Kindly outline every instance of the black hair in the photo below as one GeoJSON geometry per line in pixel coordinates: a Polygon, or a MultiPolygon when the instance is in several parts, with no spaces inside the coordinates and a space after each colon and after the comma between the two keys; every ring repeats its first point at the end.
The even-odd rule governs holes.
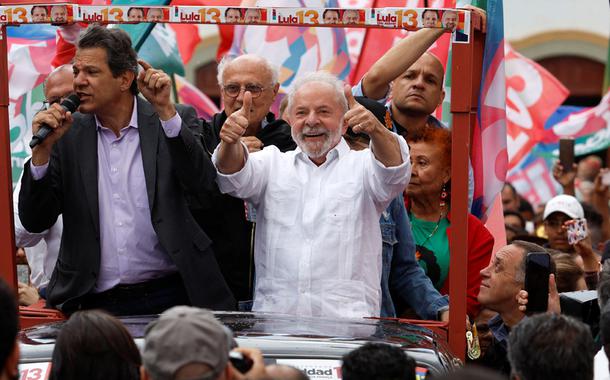
{"type": "Polygon", "coordinates": [[[16,297],[15,293],[1,277],[0,279],[0,374],[5,367],[8,357],[10,356],[14,349],[19,326],[18,319],[18,310],[16,297]]]}
{"type": "Polygon", "coordinates": [[[398,347],[386,344],[374,343],[368,343],[350,352],[343,357],[342,372],[343,380],[415,380],[415,360],[407,355],[403,350],[398,347]]]}
{"type": "MultiPolygon", "coordinates": [[[[546,249],[539,245],[528,241],[520,240],[513,240],[509,245],[514,245],[518,247],[523,253],[523,257],[519,266],[519,270],[516,274],[516,280],[520,282],[524,282],[526,267],[526,258],[529,253],[536,252],[548,252],[546,249]]],[[[557,275],[556,274],[556,269],[554,261],[551,254],[550,261],[550,273],[557,275]]]]}
{"type": "Polygon", "coordinates": [[[427,9],[422,12],[422,19],[424,19],[426,11],[427,12],[431,12],[436,14],[438,20],[439,19],[440,19],[438,11],[434,9],[427,9]]]}
{"type": "Polygon", "coordinates": [[[102,48],[106,51],[107,59],[107,63],[114,77],[117,77],[127,71],[132,71],[135,75],[133,82],[131,84],[130,90],[133,95],[137,95],[138,91],[136,78],[138,73],[137,62],[137,54],[133,48],[131,43],[131,39],[128,33],[121,29],[116,28],[110,29],[97,25],[92,25],[85,30],[81,35],[77,43],[77,49],[102,48]]]}
{"type": "Polygon", "coordinates": [[[323,13],[323,17],[321,18],[325,19],[324,18],[328,12],[335,12],[337,13],[337,17],[340,17],[340,11],[337,9],[326,9],[323,13]]]}
{"type": "Polygon", "coordinates": [[[94,310],[75,312],[59,332],[55,345],[52,357],[52,366],[50,380],[75,380],[79,379],[100,380],[110,379],[121,380],[138,380],[141,361],[140,353],[131,335],[120,321],[106,312],[94,310]]]}
{"type": "Polygon", "coordinates": [[[490,368],[482,367],[475,364],[473,365],[469,365],[465,367],[462,367],[454,371],[438,376],[433,377],[436,380],[506,380],[506,377],[502,373],[495,371],[490,368]]]}
{"type": "Polygon", "coordinates": [[[561,315],[544,313],[535,315],[524,319],[512,329],[509,337],[508,354],[513,376],[517,376],[522,380],[544,380],[548,379],[561,380],[574,379],[593,380],[593,361],[595,353],[594,344],[589,327],[583,323],[573,318],[561,315]]]}
{"type": "Polygon", "coordinates": [[[48,14],[48,10],[46,6],[40,5],[36,5],[31,8],[30,13],[33,17],[34,13],[34,10],[37,8],[41,8],[45,10],[45,14],[49,15],[48,14]]]}
{"type": "Polygon", "coordinates": [[[227,16],[229,11],[232,10],[236,10],[240,13],[240,17],[242,16],[241,9],[242,8],[230,7],[225,10],[225,19],[227,16]]]}
{"type": "Polygon", "coordinates": [[[145,13],[144,8],[140,7],[133,7],[129,8],[127,13],[128,17],[132,10],[137,10],[141,11],[143,16],[145,15],[145,13]]]}
{"type": "Polygon", "coordinates": [[[524,230],[525,228],[525,224],[526,224],[525,220],[522,215],[518,212],[513,211],[509,210],[504,210],[504,217],[510,216],[514,216],[518,218],[520,222],[521,226],[521,229],[524,230]]]}

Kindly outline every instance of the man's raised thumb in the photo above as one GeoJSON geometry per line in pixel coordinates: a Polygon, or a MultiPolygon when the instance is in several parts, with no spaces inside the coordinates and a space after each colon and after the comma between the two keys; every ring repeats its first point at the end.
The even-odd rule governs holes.
{"type": "Polygon", "coordinates": [[[242,114],[248,117],[250,113],[252,104],[252,96],[250,92],[247,90],[244,94],[243,99],[242,106],[240,110],[242,114]]]}
{"type": "Polygon", "coordinates": [[[348,103],[348,108],[351,109],[355,106],[359,104],[358,103],[355,99],[352,93],[351,88],[348,84],[345,84],[344,87],[344,93],[348,103]]]}

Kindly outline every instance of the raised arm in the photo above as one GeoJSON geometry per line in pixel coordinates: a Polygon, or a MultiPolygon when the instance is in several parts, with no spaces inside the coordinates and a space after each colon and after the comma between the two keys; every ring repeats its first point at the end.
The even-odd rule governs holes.
{"type": "Polygon", "coordinates": [[[364,96],[376,100],[384,98],[387,94],[389,89],[389,84],[396,78],[410,67],[445,31],[442,29],[436,29],[424,28],[405,38],[389,50],[378,60],[374,63],[366,74],[362,77],[362,89],[364,96]]]}
{"type": "Polygon", "coordinates": [[[395,134],[382,125],[374,115],[363,106],[356,101],[352,94],[350,86],[346,85],[344,89],[345,95],[348,101],[349,110],[345,115],[345,120],[355,133],[365,133],[370,136],[372,152],[377,160],[387,167],[393,167],[398,166],[403,163],[400,147],[395,134]]]}
{"type": "Polygon", "coordinates": [[[216,166],[221,174],[232,174],[238,172],[244,167],[245,159],[244,151],[241,142],[241,138],[244,134],[248,126],[248,115],[250,111],[252,102],[251,92],[246,91],[244,94],[242,108],[238,111],[232,113],[227,119],[221,128],[220,135],[221,141],[218,149],[216,166]]]}

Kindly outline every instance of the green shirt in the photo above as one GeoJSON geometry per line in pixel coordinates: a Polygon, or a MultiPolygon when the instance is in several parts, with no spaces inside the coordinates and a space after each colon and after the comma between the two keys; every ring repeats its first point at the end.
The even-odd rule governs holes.
{"type": "Polygon", "coordinates": [[[424,270],[426,274],[431,280],[437,290],[442,289],[448,274],[449,266],[449,243],[446,231],[449,226],[449,222],[447,218],[443,218],[438,224],[438,228],[435,230],[437,223],[419,219],[410,213],[409,215],[416,247],[416,258],[419,264],[424,270]]]}

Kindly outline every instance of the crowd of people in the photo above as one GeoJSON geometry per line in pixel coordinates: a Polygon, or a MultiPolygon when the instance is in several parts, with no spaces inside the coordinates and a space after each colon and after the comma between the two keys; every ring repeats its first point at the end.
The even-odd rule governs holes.
{"type": "MultiPolygon", "coordinates": [[[[19,304],[57,308],[70,318],[57,341],[53,359],[53,379],[88,378],[87,370],[96,364],[110,371],[104,378],[195,379],[240,379],[307,378],[295,369],[265,366],[260,351],[234,348],[255,363],[247,374],[238,372],[227,359],[234,343],[230,334],[207,310],[237,310],[338,318],[374,316],[448,320],[448,287],[451,223],[451,130],[431,114],[444,99],[442,63],[426,50],[445,32],[440,29],[423,29],[401,41],[376,62],[353,89],[326,72],[309,73],[295,80],[278,117],[270,111],[279,91],[278,70],[264,58],[252,55],[223,59],[217,71],[224,109],[210,120],[198,119],[192,107],[172,103],[170,76],[138,58],[127,33],[92,25],[79,38],[73,64],[59,67],[47,77],[44,90],[49,107],[35,115],[31,128],[34,135],[45,125],[53,131],[33,150],[15,194],[16,240],[32,270],[30,284],[19,284],[19,304]],[[141,356],[123,326],[112,315],[136,315],[160,314],[160,319],[149,326],[141,356]],[[73,91],[80,98],[79,112],[69,113],[59,103],[73,91]],[[99,326],[99,333],[79,338],[92,325],[99,326]]],[[[467,318],[481,349],[472,362],[521,380],[576,377],[592,379],[595,345],[588,325],[560,313],[559,292],[592,289],[610,295],[610,276],[600,265],[610,234],[609,193],[601,163],[590,157],[569,169],[557,164],[552,173],[565,191],[537,211],[508,183],[502,191],[508,244],[492,256],[494,237],[476,216],[468,215],[467,318]],[[547,313],[535,315],[527,311],[528,295],[524,290],[527,254],[549,252],[551,259],[547,313]],[[582,227],[572,237],[573,225],[582,227]]],[[[386,345],[367,345],[344,357],[343,379],[414,378],[414,360],[386,345]]],[[[3,342],[9,342],[0,357],[6,375],[11,376],[16,359],[13,316],[2,322],[3,342]]],[[[608,311],[600,301],[599,333],[605,349],[610,340],[608,311]]],[[[608,378],[607,357],[602,349],[594,361],[607,360],[598,369],[608,378]]],[[[15,309],[9,293],[3,310],[15,309]]],[[[472,202],[473,180],[469,178],[469,198],[472,202]]]]}

